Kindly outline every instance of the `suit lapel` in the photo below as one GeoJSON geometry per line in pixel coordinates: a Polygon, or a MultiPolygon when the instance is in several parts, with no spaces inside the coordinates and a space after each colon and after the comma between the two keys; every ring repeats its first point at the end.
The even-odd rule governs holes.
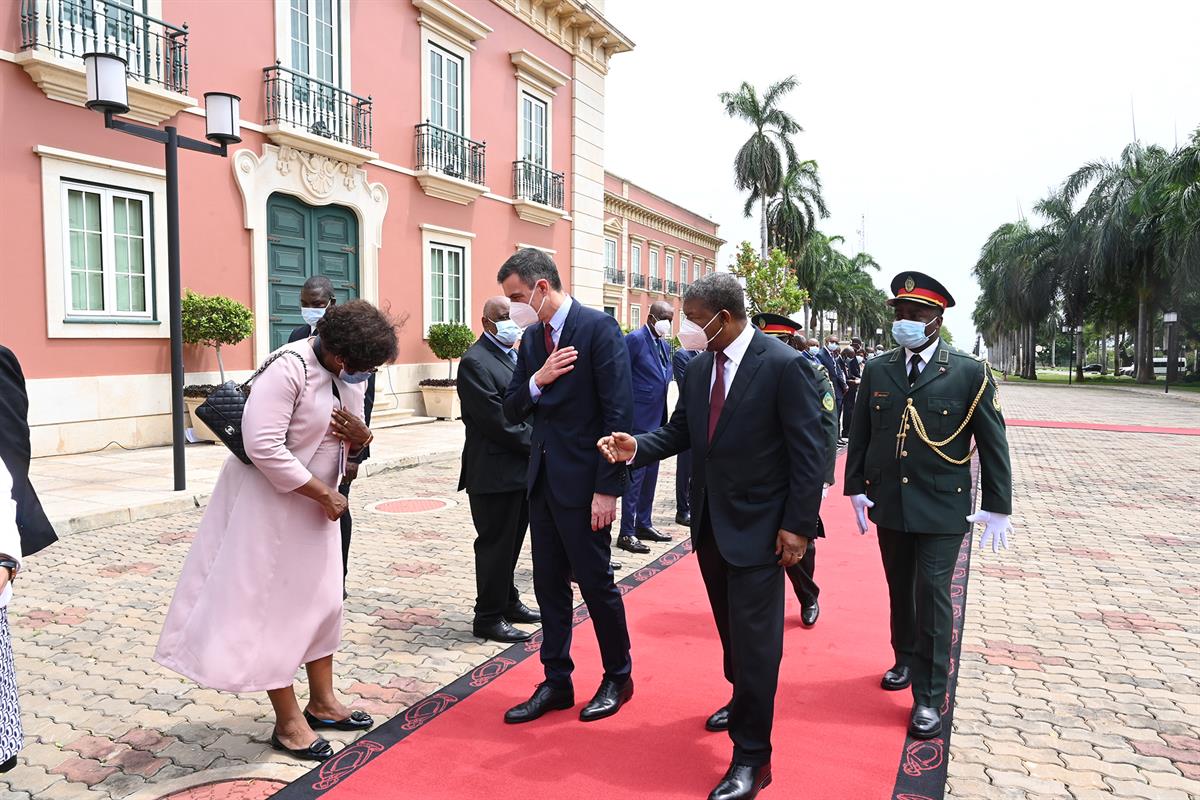
{"type": "Polygon", "coordinates": [[[906,358],[907,352],[903,347],[893,350],[885,365],[885,371],[903,394],[907,394],[910,390],[907,377],[907,369],[906,358]]]}
{"type": "MultiPolygon", "coordinates": [[[[715,444],[729,423],[762,362],[760,355],[763,348],[763,343],[759,338],[764,335],[756,331],[736,371],[710,444],[715,444]]],[[[705,418],[707,423],[707,414],[705,418]]]]}
{"type": "Polygon", "coordinates": [[[508,373],[513,373],[515,365],[513,361],[485,336],[481,336],[480,341],[485,350],[497,361],[505,368],[508,373]]]}
{"type": "Polygon", "coordinates": [[[950,374],[949,355],[944,344],[939,344],[936,354],[924,368],[913,387],[909,391],[910,395],[915,393],[938,378],[950,374]]]}
{"type": "Polygon", "coordinates": [[[578,317],[580,313],[580,302],[576,299],[572,297],[572,303],[568,313],[558,340],[557,347],[559,349],[570,345],[571,342],[578,326],[578,317]]]}

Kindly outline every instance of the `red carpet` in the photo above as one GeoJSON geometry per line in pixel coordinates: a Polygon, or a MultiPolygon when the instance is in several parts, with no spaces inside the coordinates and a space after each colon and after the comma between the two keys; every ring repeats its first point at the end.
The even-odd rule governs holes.
{"type": "Polygon", "coordinates": [[[1139,433],[1196,436],[1200,436],[1200,428],[1169,427],[1111,424],[1091,422],[1076,422],[1041,420],[1006,419],[1006,426],[1011,427],[1029,427],[1130,433],[1139,433]]]}
{"type": "MultiPolygon", "coordinates": [[[[543,675],[536,653],[522,660],[501,657],[464,678],[466,690],[456,684],[414,706],[277,796],[341,800],[552,798],[562,800],[626,797],[690,800],[706,797],[727,766],[732,748],[728,736],[704,731],[704,717],[728,700],[730,689],[722,677],[720,647],[694,556],[676,552],[663,559],[671,568],[649,567],[638,577],[647,581],[625,595],[633,645],[635,697],[617,716],[595,723],[581,724],[576,716],[601,678],[597,649],[590,621],[575,628],[577,707],[519,727],[502,723],[503,711],[527,697],[543,675]]],[[[856,800],[892,798],[905,747],[909,692],[887,693],[878,688],[879,675],[891,664],[885,583],[875,537],[857,534],[848,502],[834,488],[823,511],[830,538],[818,543],[817,578],[821,587],[822,616],[814,629],[804,630],[799,623],[799,607],[789,587],[788,620],[774,735],[774,782],[763,797],[856,800]]]]}

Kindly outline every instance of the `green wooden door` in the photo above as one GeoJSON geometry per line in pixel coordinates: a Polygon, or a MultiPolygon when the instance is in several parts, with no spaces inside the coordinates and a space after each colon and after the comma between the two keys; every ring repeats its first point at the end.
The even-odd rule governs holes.
{"type": "Polygon", "coordinates": [[[315,275],[325,275],[331,280],[339,303],[359,297],[359,268],[357,218],[351,210],[338,206],[312,207],[288,195],[274,194],[268,199],[268,273],[270,326],[270,346],[272,351],[285,343],[291,331],[303,322],[299,312],[299,294],[304,281],[315,275]]]}

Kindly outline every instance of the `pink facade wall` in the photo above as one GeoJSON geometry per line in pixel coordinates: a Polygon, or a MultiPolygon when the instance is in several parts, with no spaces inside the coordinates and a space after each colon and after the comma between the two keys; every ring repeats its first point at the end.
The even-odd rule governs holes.
{"type": "MultiPolygon", "coordinates": [[[[33,148],[42,145],[161,168],[162,146],[104,129],[100,114],[47,98],[18,64],[0,60],[0,181],[3,185],[4,276],[9,313],[0,316],[0,341],[18,353],[30,379],[169,372],[167,341],[162,339],[48,339],[43,248],[41,163],[33,148]]],[[[474,232],[470,320],[477,332],[481,302],[496,291],[495,271],[518,242],[554,249],[564,281],[570,278],[570,223],[564,220],[547,227],[520,220],[510,204],[483,197],[466,206],[426,196],[411,176],[366,163],[369,181],[383,183],[390,194],[380,255],[379,303],[411,316],[403,334],[399,362],[435,362],[422,340],[422,223],[474,232]]],[[[351,92],[373,96],[374,149],[383,162],[414,168],[414,126],[421,121],[421,35],[417,11],[409,2],[354,2],[351,6],[351,92]]],[[[204,293],[221,293],[253,307],[250,232],[243,227],[243,203],[228,160],[181,151],[181,240],[183,286],[204,293]]],[[[205,91],[229,91],[240,95],[242,121],[262,125],[265,105],[261,70],[276,61],[273,2],[218,3],[207,0],[163,0],[163,18],[174,24],[189,23],[190,96],[200,99],[205,91]]],[[[471,56],[471,138],[487,142],[486,183],[494,194],[511,197],[517,133],[517,84],[509,52],[525,48],[570,76],[571,56],[492,2],[462,5],[493,29],[471,56]]],[[[570,213],[572,85],[559,88],[552,107],[552,170],[566,173],[565,212],[570,213]]],[[[0,3],[0,50],[16,51],[21,47],[17,2],[0,3]]],[[[253,347],[247,342],[224,351],[227,369],[252,368],[253,347]]],[[[184,360],[189,371],[216,370],[211,351],[188,347],[184,360]]],[[[173,121],[184,135],[203,139],[204,117],[183,112],[173,121]]],[[[243,142],[233,148],[261,152],[265,137],[243,127],[243,142]]],[[[166,264],[157,264],[158,280],[166,281],[166,264]]],[[[165,220],[155,220],[157,235],[165,236],[165,220]]]]}

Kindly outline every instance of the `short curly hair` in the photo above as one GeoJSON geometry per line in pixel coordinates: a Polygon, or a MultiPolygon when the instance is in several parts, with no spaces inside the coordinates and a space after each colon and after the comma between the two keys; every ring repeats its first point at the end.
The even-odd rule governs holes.
{"type": "Polygon", "coordinates": [[[316,332],[320,337],[322,348],[344,360],[347,371],[366,371],[394,361],[398,353],[396,323],[391,316],[364,300],[358,299],[330,307],[316,325],[316,332]]]}

